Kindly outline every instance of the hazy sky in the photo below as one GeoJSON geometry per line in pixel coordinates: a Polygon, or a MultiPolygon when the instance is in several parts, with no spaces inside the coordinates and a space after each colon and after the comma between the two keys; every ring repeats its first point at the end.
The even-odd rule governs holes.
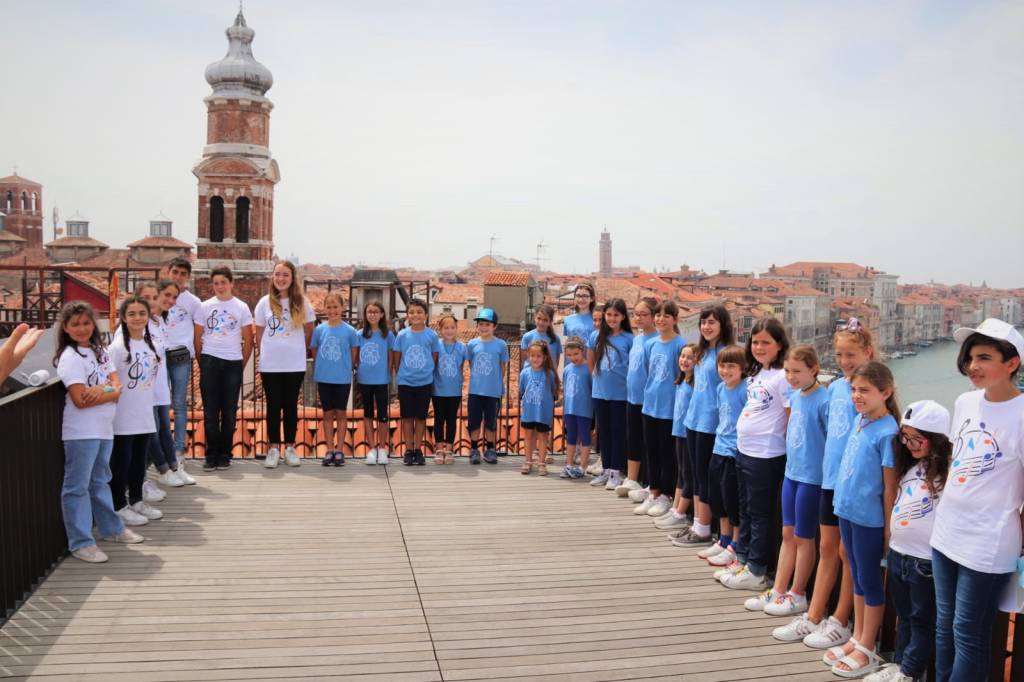
{"type": "MultiPolygon", "coordinates": [[[[547,268],[588,273],[597,268],[597,241],[603,225],[611,231],[617,265],[753,270],[796,260],[850,260],[900,274],[902,281],[986,281],[993,286],[1024,286],[1024,2],[793,2],[563,1],[279,2],[248,0],[244,13],[255,32],[254,55],[274,73],[271,147],[283,174],[276,189],[275,240],[278,254],[307,261],[391,263],[433,267],[462,264],[486,252],[492,233],[502,254],[529,260],[543,241],[547,268]]],[[[91,235],[117,247],[146,234],[149,218],[161,210],[175,220],[175,235],[192,242],[196,233],[196,181],[190,170],[205,142],[205,65],[222,57],[237,4],[231,1],[0,1],[5,88],[0,99],[0,176],[17,164],[19,173],[42,183],[47,217],[55,201],[64,219],[77,210],[91,220],[91,235]]]]}

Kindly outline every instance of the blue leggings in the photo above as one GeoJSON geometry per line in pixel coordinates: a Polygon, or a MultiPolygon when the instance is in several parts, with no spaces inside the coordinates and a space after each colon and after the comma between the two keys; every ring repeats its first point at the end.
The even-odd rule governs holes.
{"type": "Polygon", "coordinates": [[[885,602],[885,594],[880,566],[883,552],[884,538],[884,529],[859,525],[840,517],[839,525],[842,542],[845,547],[854,583],[854,596],[862,596],[866,606],[883,606],[885,602]]]}
{"type": "Polygon", "coordinates": [[[565,414],[564,419],[566,442],[568,446],[573,446],[577,444],[587,447],[591,446],[591,440],[590,436],[591,428],[591,418],[586,416],[582,416],[570,414],[565,414]]]}
{"type": "Polygon", "coordinates": [[[791,480],[787,476],[783,480],[781,501],[782,519],[782,525],[794,527],[796,537],[807,539],[814,539],[818,530],[819,514],[819,505],[821,494],[820,486],[791,480]]]}

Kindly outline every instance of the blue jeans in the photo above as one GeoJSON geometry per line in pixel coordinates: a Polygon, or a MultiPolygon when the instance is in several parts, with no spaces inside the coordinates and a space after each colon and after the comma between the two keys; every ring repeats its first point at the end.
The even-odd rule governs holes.
{"type": "Polygon", "coordinates": [[[933,548],[932,553],[932,564],[936,598],[936,682],[984,682],[989,677],[992,626],[1001,594],[1012,573],[994,574],[979,572],[960,565],[933,548]]]}
{"type": "Polygon", "coordinates": [[[192,363],[190,359],[188,362],[168,363],[168,373],[171,390],[171,398],[174,415],[173,441],[176,452],[183,452],[185,448],[185,441],[187,429],[187,406],[186,401],[191,375],[192,363]]]}
{"type": "Polygon", "coordinates": [[[887,560],[888,587],[898,614],[895,662],[900,664],[902,673],[906,676],[917,679],[923,676],[933,653],[936,621],[935,586],[932,577],[932,561],[901,554],[890,548],[887,560]]]}
{"type": "Polygon", "coordinates": [[[65,468],[61,499],[64,522],[70,552],[96,544],[91,532],[94,520],[101,536],[115,536],[124,529],[123,522],[113,509],[110,486],[111,473],[109,464],[113,446],[113,439],[64,440],[65,468]]]}
{"type": "Polygon", "coordinates": [[[164,473],[170,469],[177,469],[177,460],[175,452],[175,444],[171,435],[170,426],[170,405],[155,405],[153,409],[156,430],[149,446],[149,459],[156,467],[160,473],[164,473]]]}

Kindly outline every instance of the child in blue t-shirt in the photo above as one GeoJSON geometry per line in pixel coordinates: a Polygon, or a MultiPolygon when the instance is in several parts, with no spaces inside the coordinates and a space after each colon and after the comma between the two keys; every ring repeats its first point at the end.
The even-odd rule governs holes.
{"type": "Polygon", "coordinates": [[[613,298],[606,302],[598,329],[591,333],[588,342],[588,361],[592,374],[592,395],[602,463],[602,472],[591,481],[590,485],[597,487],[603,486],[608,490],[614,490],[622,483],[626,468],[627,375],[633,335],[625,302],[620,298],[613,298]]]}
{"type": "Polygon", "coordinates": [[[467,343],[467,358],[470,365],[470,379],[468,401],[468,423],[471,441],[470,463],[476,465],[481,462],[481,450],[483,450],[483,460],[490,464],[497,464],[495,441],[497,426],[497,416],[504,389],[504,379],[509,359],[509,352],[505,341],[495,338],[494,334],[498,320],[496,312],[490,308],[483,308],[475,319],[479,336],[467,343]]]}
{"type": "Polygon", "coordinates": [[[415,298],[409,301],[406,308],[408,326],[397,334],[392,355],[392,368],[396,373],[396,381],[399,393],[400,413],[405,450],[403,465],[425,465],[425,458],[421,449],[425,434],[426,423],[432,391],[434,371],[438,355],[438,338],[436,333],[427,326],[427,303],[415,298]]]}
{"type": "Polygon", "coordinates": [[[534,317],[535,328],[524,334],[521,341],[520,370],[526,365],[526,352],[530,344],[534,341],[539,340],[548,344],[554,365],[557,369],[563,351],[561,342],[553,329],[554,310],[552,306],[544,304],[538,307],[534,317]]]}
{"type": "Polygon", "coordinates": [[[669,537],[673,541],[685,535],[692,524],[687,516],[692,502],[692,474],[689,470],[686,446],[686,431],[684,420],[692,394],[695,344],[687,344],[680,352],[678,360],[678,370],[675,381],[675,393],[673,403],[672,436],[674,441],[677,469],[677,482],[671,512],[668,516],[655,520],[655,527],[664,530],[670,530],[669,537]]]}
{"type": "Polygon", "coordinates": [[[347,407],[353,376],[353,367],[357,360],[359,349],[359,336],[355,329],[342,320],[343,302],[340,294],[332,292],[324,298],[324,310],[328,319],[316,327],[311,337],[310,347],[314,352],[314,375],[322,408],[326,450],[322,466],[344,466],[343,448],[347,432],[347,407]]]}
{"type": "Polygon", "coordinates": [[[595,288],[589,283],[581,283],[576,286],[574,293],[573,314],[566,317],[563,323],[563,337],[568,338],[574,335],[584,340],[588,339],[590,334],[595,328],[593,314],[596,304],[595,288]]]}
{"type": "Polygon", "coordinates": [[[790,398],[790,414],[786,435],[787,458],[781,496],[783,535],[772,594],[773,599],[763,607],[766,614],[779,616],[793,616],[808,610],[805,592],[816,558],[815,540],[817,535],[821,492],[822,466],[829,410],[829,393],[816,379],[821,367],[815,349],[807,344],[790,348],[784,363],[786,378],[793,391],[790,398]]]}
{"type": "Polygon", "coordinates": [[[521,471],[525,475],[530,473],[535,458],[539,475],[543,476],[547,475],[546,460],[549,434],[553,423],[554,402],[558,397],[559,382],[548,344],[542,341],[533,341],[527,349],[528,366],[523,369],[519,378],[519,389],[521,425],[525,433],[525,456],[521,471]]]}
{"type": "Polygon", "coordinates": [[[563,409],[566,443],[566,464],[559,477],[577,479],[584,477],[584,471],[588,465],[593,408],[591,396],[592,385],[591,376],[585,357],[585,349],[583,341],[578,337],[569,337],[564,345],[566,361],[563,376],[564,405],[563,409]]]}
{"type": "Polygon", "coordinates": [[[372,301],[365,304],[358,342],[359,350],[357,360],[356,380],[358,384],[362,406],[364,431],[367,442],[372,446],[365,456],[365,465],[387,465],[389,456],[389,412],[390,356],[396,338],[390,329],[385,309],[380,302],[372,301]]]}
{"type": "Polygon", "coordinates": [[[433,392],[435,452],[434,460],[436,464],[454,464],[453,450],[458,422],[458,412],[461,402],[463,382],[463,367],[466,361],[467,349],[465,344],[457,340],[457,320],[453,315],[447,314],[440,318],[438,325],[440,333],[437,354],[438,359],[434,373],[433,392]]]}

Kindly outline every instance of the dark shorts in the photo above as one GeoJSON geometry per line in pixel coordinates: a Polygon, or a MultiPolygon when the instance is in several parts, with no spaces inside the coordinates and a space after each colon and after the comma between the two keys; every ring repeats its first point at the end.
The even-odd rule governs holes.
{"type": "Polygon", "coordinates": [[[473,394],[468,395],[468,426],[470,433],[477,431],[483,422],[484,428],[489,431],[497,431],[497,417],[500,404],[500,398],[473,394]]]}
{"type": "Polygon", "coordinates": [[[794,481],[786,477],[783,481],[781,500],[782,522],[784,526],[793,526],[796,537],[804,539],[814,539],[817,535],[820,513],[820,504],[821,488],[817,485],[794,481]]]}
{"type": "Polygon", "coordinates": [[[322,408],[325,411],[335,411],[339,410],[344,411],[347,407],[351,386],[350,384],[341,384],[317,383],[317,388],[322,408]]]}
{"type": "Polygon", "coordinates": [[[367,420],[376,418],[378,421],[385,422],[389,421],[389,388],[387,384],[364,385],[360,384],[359,388],[364,416],[367,420]]]}
{"type": "Polygon", "coordinates": [[[819,525],[826,526],[839,527],[839,518],[835,515],[833,507],[834,490],[829,490],[822,488],[821,490],[819,506],[819,525]]]}
{"type": "Polygon", "coordinates": [[[398,389],[401,418],[421,419],[425,420],[427,418],[432,391],[432,383],[421,386],[413,386],[399,385],[398,389]]]}
{"type": "Polygon", "coordinates": [[[547,433],[551,431],[551,426],[542,422],[522,422],[522,427],[527,430],[532,430],[538,433],[547,433]]]}

